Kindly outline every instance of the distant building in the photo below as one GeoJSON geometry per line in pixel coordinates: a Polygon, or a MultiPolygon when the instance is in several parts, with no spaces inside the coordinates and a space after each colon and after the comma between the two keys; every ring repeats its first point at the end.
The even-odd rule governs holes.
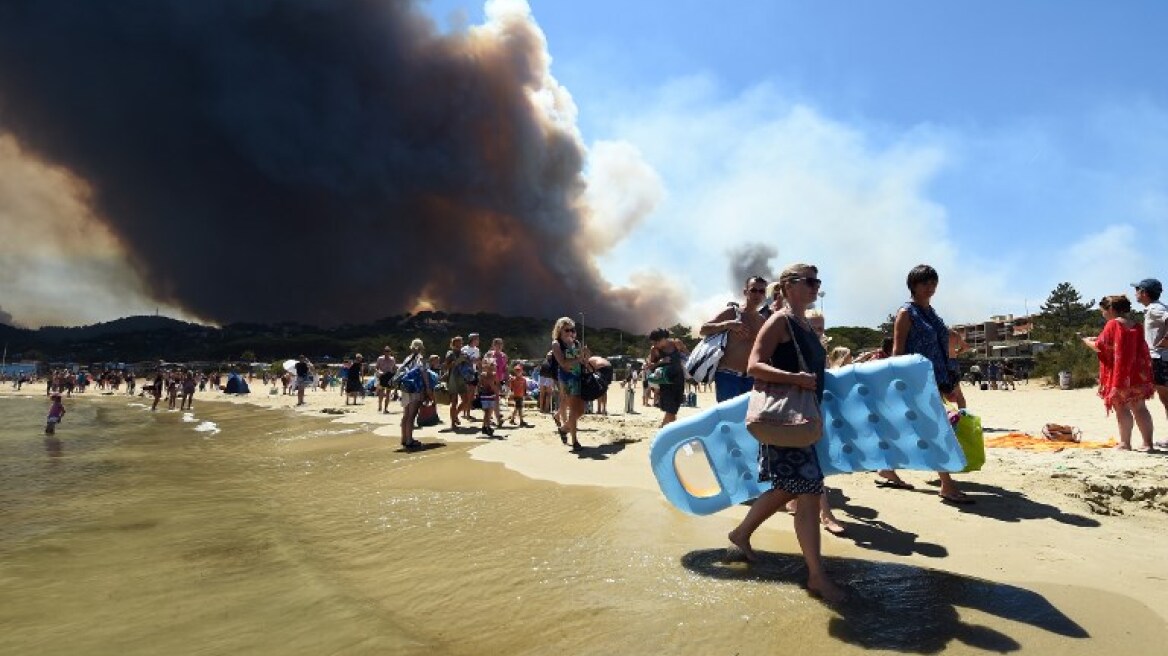
{"type": "Polygon", "coordinates": [[[988,320],[980,323],[960,324],[951,327],[970,345],[971,353],[977,358],[995,359],[1002,358],[1028,358],[1048,348],[1049,344],[1033,341],[1030,337],[1033,327],[1033,316],[1020,316],[1008,315],[992,315],[988,320]]]}

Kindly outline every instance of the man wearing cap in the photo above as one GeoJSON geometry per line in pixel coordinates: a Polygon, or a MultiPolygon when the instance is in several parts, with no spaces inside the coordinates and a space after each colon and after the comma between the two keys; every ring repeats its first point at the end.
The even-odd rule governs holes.
{"type": "MultiPolygon", "coordinates": [[[[1162,285],[1158,279],[1148,278],[1132,284],[1136,292],[1136,301],[1145,306],[1144,319],[1145,335],[1152,361],[1155,390],[1168,415],[1168,307],[1159,300],[1162,292],[1162,285]]],[[[1168,440],[1155,443],[1156,448],[1168,448],[1168,440]]]]}

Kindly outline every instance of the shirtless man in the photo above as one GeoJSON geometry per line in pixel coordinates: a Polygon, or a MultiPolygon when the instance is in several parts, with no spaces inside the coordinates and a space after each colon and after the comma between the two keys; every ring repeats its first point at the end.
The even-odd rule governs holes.
{"type": "Polygon", "coordinates": [[[376,359],[375,366],[377,374],[377,388],[378,412],[388,414],[391,400],[391,387],[392,379],[397,367],[396,361],[388,344],[383,350],[383,354],[376,359]]]}
{"type": "Polygon", "coordinates": [[[733,305],[729,306],[710,321],[701,326],[699,333],[702,337],[728,331],[726,346],[714,378],[717,402],[730,399],[750,391],[753,387],[754,379],[747,375],[748,359],[756,337],[764,322],[758,309],[766,303],[767,281],[757,275],[747,280],[744,290],[745,300],[741,309],[733,305]]]}

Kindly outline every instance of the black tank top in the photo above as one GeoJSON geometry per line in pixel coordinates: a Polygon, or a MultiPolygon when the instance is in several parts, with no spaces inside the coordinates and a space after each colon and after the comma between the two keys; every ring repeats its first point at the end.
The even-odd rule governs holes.
{"type": "Polygon", "coordinates": [[[826,362],[826,353],[824,348],[814,332],[804,327],[796,320],[790,320],[788,324],[793,339],[777,345],[770,359],[770,364],[779,369],[792,373],[801,371],[795,346],[794,339],[799,340],[799,346],[807,366],[807,371],[816,375],[817,381],[816,392],[817,396],[821,401],[824,388],[824,373],[826,362]]]}

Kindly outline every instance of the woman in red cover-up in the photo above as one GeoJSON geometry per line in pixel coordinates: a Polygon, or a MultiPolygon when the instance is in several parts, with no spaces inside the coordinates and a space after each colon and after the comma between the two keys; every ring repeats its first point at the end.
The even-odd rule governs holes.
{"type": "Polygon", "coordinates": [[[1100,366],[1098,395],[1102,398],[1108,412],[1115,410],[1120,434],[1118,449],[1130,451],[1133,422],[1138,428],[1144,444],[1140,451],[1152,451],[1152,418],[1144,402],[1154,393],[1150,355],[1142,328],[1124,316],[1132,311],[1130,301],[1122,295],[1104,297],[1099,304],[1106,322],[1103,331],[1096,338],[1083,338],[1084,343],[1097,352],[1100,366]]]}

